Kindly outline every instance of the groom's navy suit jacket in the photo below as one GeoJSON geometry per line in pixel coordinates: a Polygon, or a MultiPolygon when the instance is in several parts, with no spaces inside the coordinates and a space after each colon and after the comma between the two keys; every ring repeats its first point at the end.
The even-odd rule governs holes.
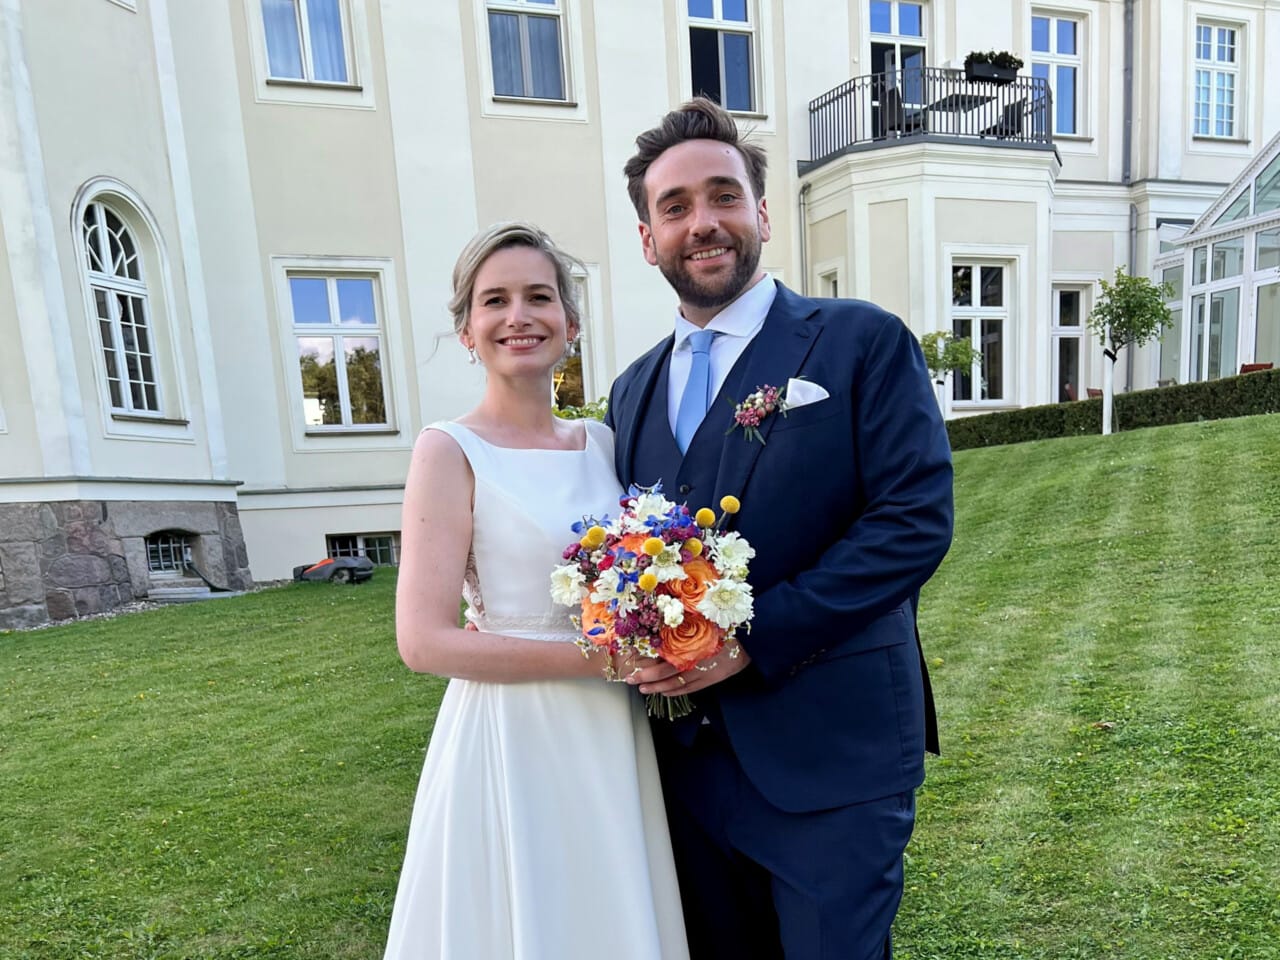
{"type": "Polygon", "coordinates": [[[722,495],[739,497],[742,509],[729,523],[756,548],[749,578],[756,595],[751,632],[739,634],[752,660],[747,669],[695,696],[695,702],[724,733],[749,780],[777,808],[793,812],[820,810],[899,793],[920,785],[925,747],[937,750],[932,700],[914,626],[919,590],[944,558],[953,530],[952,473],[949,444],[918,342],[898,318],[865,301],[805,299],[780,286],[764,325],[733,369],[683,458],[672,440],[665,400],[671,336],[636,361],[615,381],[606,419],[616,431],[616,468],[623,485],[661,483],[670,500],[717,509],[722,495]],[[798,377],[825,388],[830,397],[764,419],[764,445],[731,428],[734,405],[762,385],[781,386],[798,377]]]}

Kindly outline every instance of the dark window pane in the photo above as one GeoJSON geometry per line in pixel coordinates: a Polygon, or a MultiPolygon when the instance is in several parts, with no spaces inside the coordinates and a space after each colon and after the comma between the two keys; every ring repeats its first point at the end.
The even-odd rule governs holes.
{"type": "Polygon", "coordinates": [[[750,111],[754,108],[752,93],[752,70],[750,44],[750,37],[744,34],[724,33],[723,38],[725,57],[725,100],[722,105],[731,110],[750,111]]]}
{"type": "Polygon", "coordinates": [[[1080,395],[1079,378],[1080,337],[1063,337],[1058,339],[1058,369],[1057,402],[1065,402],[1077,399],[1080,395]]]}
{"type": "Polygon", "coordinates": [[[533,86],[532,95],[538,98],[560,100],[565,99],[562,74],[558,17],[529,16],[527,20],[533,86]]]}
{"type": "Polygon", "coordinates": [[[1080,323],[1080,291],[1064,290],[1059,292],[1059,310],[1058,325],[1065,327],[1078,327],[1080,323]]]}
{"type": "Polygon", "coordinates": [[[953,266],[952,289],[952,301],[954,306],[972,306],[972,266],[953,266]]]}
{"type": "Polygon", "coordinates": [[[492,70],[495,96],[525,96],[519,34],[519,18],[515,15],[490,12],[489,24],[492,70]]]}
{"type": "Polygon", "coordinates": [[[1049,19],[1044,17],[1032,17],[1032,38],[1031,49],[1035,52],[1050,52],[1049,39],[1049,19]]]}
{"type": "Polygon", "coordinates": [[[982,357],[983,380],[981,398],[995,400],[1003,398],[1002,343],[1002,321],[998,319],[982,319],[981,324],[981,339],[980,350],[982,357]]]}
{"type": "Polygon", "coordinates": [[[690,28],[690,48],[692,83],[692,96],[704,95],[718,103],[722,103],[720,83],[719,40],[718,31],[705,29],[690,28]]]}
{"type": "Polygon", "coordinates": [[[981,306],[1000,306],[1004,305],[1003,290],[1004,269],[999,267],[982,266],[981,271],[981,306]]]}
{"type": "MultiPolygon", "coordinates": [[[[964,372],[956,371],[953,375],[953,400],[973,400],[972,377],[971,372],[964,372]]],[[[972,322],[970,318],[965,317],[953,318],[953,337],[964,340],[971,340],[972,322]]],[[[954,268],[958,269],[969,269],[967,268],[954,268]]]]}

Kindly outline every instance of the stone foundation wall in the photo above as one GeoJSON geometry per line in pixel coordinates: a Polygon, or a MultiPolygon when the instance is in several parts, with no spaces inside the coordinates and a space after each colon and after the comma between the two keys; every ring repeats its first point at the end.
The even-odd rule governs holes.
{"type": "Polygon", "coordinates": [[[246,589],[253,584],[236,504],[174,501],[61,501],[45,503],[0,503],[0,629],[24,627],[103,612],[147,595],[153,584],[147,562],[146,537],[163,530],[180,530],[190,537],[194,564],[217,586],[233,590],[246,589]]]}

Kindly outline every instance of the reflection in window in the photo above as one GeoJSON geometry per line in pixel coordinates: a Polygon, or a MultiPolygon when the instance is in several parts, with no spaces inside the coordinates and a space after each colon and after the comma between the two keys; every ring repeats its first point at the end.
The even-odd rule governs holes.
{"type": "Polygon", "coordinates": [[[1236,374],[1237,369],[1239,306],[1239,287],[1211,294],[1210,303],[1209,334],[1207,366],[1208,380],[1236,374]]]}
{"type": "Polygon", "coordinates": [[[1243,193],[1234,200],[1227,208],[1214,222],[1216,224],[1232,222],[1249,214],[1250,196],[1247,188],[1243,193]]]}
{"type": "Polygon", "coordinates": [[[1256,339],[1254,361],[1264,363],[1269,362],[1280,368],[1280,283],[1270,283],[1257,288],[1257,316],[1256,339]]]}
{"type": "Polygon", "coordinates": [[[1005,305],[1006,266],[997,264],[957,264],[952,267],[952,334],[958,338],[968,339],[979,354],[969,374],[957,373],[953,381],[953,401],[998,401],[1006,398],[1006,384],[1004,374],[1008,311],[1005,305]],[[975,280],[978,287],[978,305],[973,303],[975,280]]]}
{"type": "Polygon", "coordinates": [[[1280,228],[1275,230],[1261,231],[1256,236],[1256,269],[1261,270],[1269,268],[1280,267],[1280,228]]]}
{"type": "Polygon", "coordinates": [[[1254,190],[1255,196],[1254,213],[1262,213],[1280,208],[1280,154],[1277,154],[1257,177],[1254,182],[1254,190]]]}
{"type": "Polygon", "coordinates": [[[1170,311],[1172,326],[1165,328],[1161,333],[1159,344],[1159,381],[1165,384],[1176,382],[1180,374],[1182,333],[1183,327],[1182,305],[1183,285],[1183,265],[1176,265],[1163,270],[1162,282],[1170,284],[1173,291],[1165,302],[1170,311]]]}
{"type": "Polygon", "coordinates": [[[1054,108],[1054,134],[1081,134],[1079,103],[1080,95],[1079,83],[1083,72],[1081,45],[1083,22],[1074,18],[1035,14],[1032,18],[1032,76],[1043,79],[1048,83],[1054,108]]]}
{"type": "Polygon", "coordinates": [[[1243,271],[1244,237],[1237,237],[1232,239],[1214,243],[1212,247],[1211,270],[1211,280],[1219,280],[1240,275],[1243,271]]]}
{"type": "Polygon", "coordinates": [[[304,421],[307,426],[378,426],[387,424],[386,387],[383,371],[382,333],[377,312],[374,279],[365,277],[303,276],[289,276],[293,321],[302,388],[304,421]]]}

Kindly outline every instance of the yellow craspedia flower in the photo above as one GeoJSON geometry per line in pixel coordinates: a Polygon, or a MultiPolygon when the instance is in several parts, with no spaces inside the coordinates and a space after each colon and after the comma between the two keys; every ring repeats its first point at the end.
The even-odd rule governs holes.
{"type": "Polygon", "coordinates": [[[700,556],[703,551],[703,543],[700,539],[692,538],[683,544],[683,549],[687,551],[694,557],[700,556]]]}
{"type": "Polygon", "coordinates": [[[662,553],[665,547],[664,541],[657,537],[650,537],[643,542],[642,549],[643,553],[651,557],[655,557],[662,553]]]}
{"type": "Polygon", "coordinates": [[[735,497],[731,495],[725,495],[720,502],[720,506],[724,513],[732,515],[739,512],[741,505],[739,500],[735,497]]]}
{"type": "Polygon", "coordinates": [[[600,546],[605,542],[606,536],[606,531],[601,526],[591,526],[580,540],[581,544],[588,549],[594,549],[600,546]]]}
{"type": "Polygon", "coordinates": [[[709,508],[704,507],[698,510],[695,515],[695,522],[699,527],[708,528],[714,525],[716,521],[715,513],[709,508]]]}
{"type": "Polygon", "coordinates": [[[637,583],[640,588],[645,591],[652,591],[656,588],[658,581],[657,575],[650,571],[647,571],[639,576],[637,583]]]}

